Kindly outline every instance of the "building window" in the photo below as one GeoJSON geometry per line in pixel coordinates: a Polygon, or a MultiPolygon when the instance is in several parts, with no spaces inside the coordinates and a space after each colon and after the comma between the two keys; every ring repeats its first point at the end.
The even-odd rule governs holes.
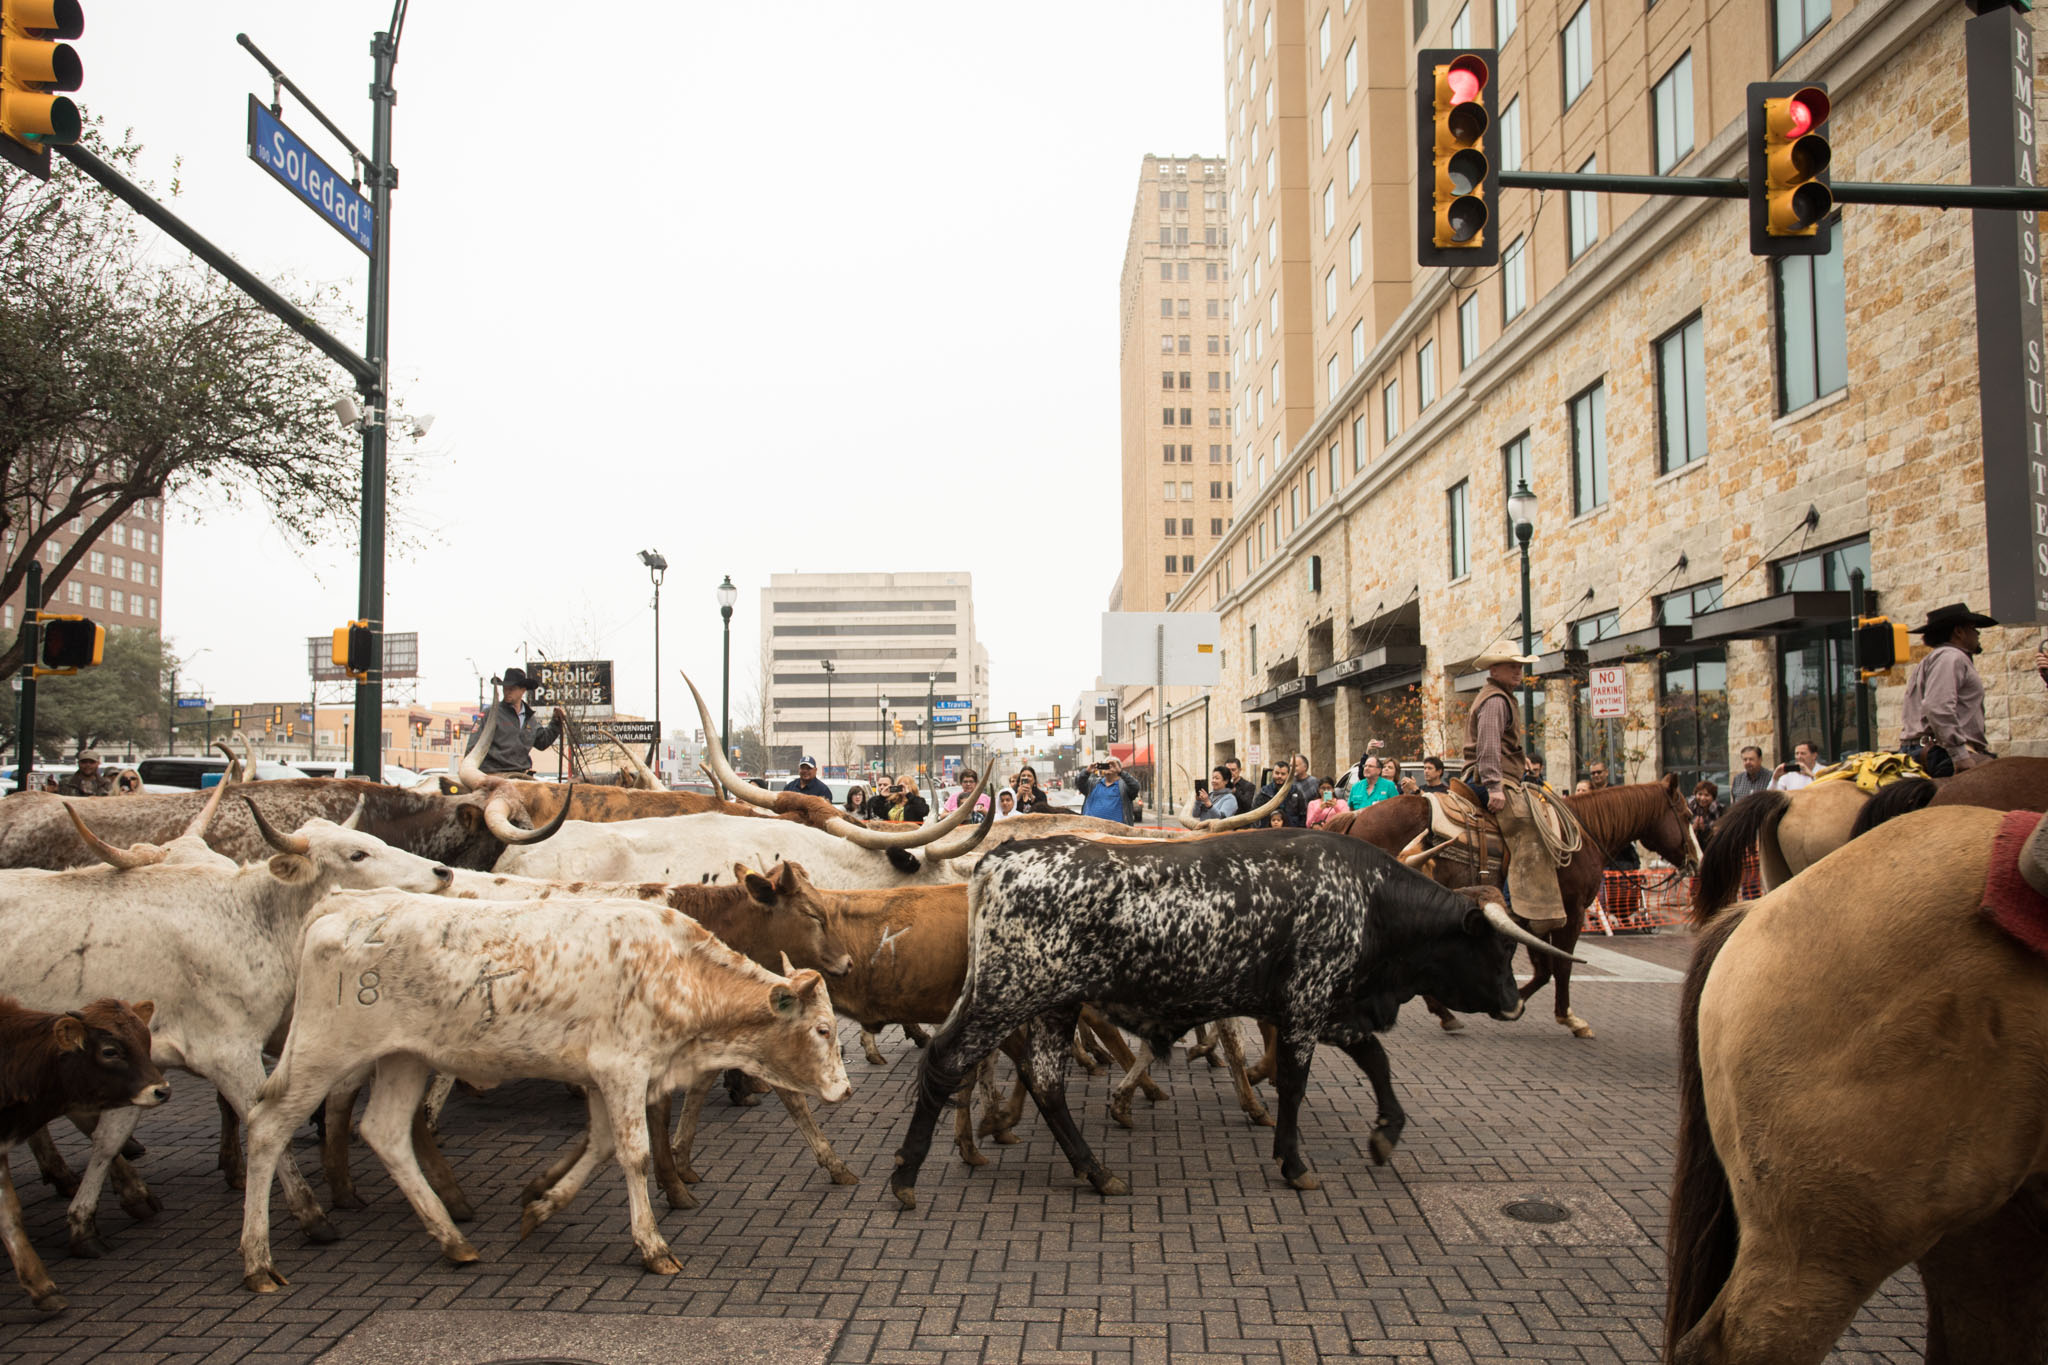
{"type": "Polygon", "coordinates": [[[1501,280],[1504,322],[1511,322],[1527,308],[1527,289],[1524,238],[1517,236],[1502,253],[1501,280]]]}
{"type": "Polygon", "coordinates": [[[1319,67],[1326,65],[1330,55],[1331,43],[1331,17],[1326,9],[1319,26],[1318,37],[1319,67]]]}
{"type": "Polygon", "coordinates": [[[0,611],[0,627],[11,631],[14,627],[15,609],[12,604],[7,604],[0,611]]]}
{"type": "Polygon", "coordinates": [[[1176,419],[1176,410],[1171,407],[1162,408],[1162,421],[1163,425],[1170,426],[1175,425],[1176,419]]]}
{"type": "Polygon", "coordinates": [[[127,543],[126,534],[126,528],[117,522],[110,530],[110,537],[112,544],[118,547],[125,547],[127,543]]]}
{"type": "Polygon", "coordinates": [[[1217,427],[1223,425],[1223,413],[1221,408],[1210,408],[1207,413],[1209,427],[1217,427]]]}
{"type": "Polygon", "coordinates": [[[1165,481],[1163,485],[1163,491],[1162,496],[1164,500],[1174,500],[1176,496],[1177,484],[1175,481],[1165,481]]]}
{"type": "Polygon", "coordinates": [[[1213,443],[1209,445],[1209,464],[1220,464],[1224,462],[1223,448],[1221,444],[1213,443]]]}
{"type": "MultiPolygon", "coordinates": [[[[1796,743],[1805,740],[1818,746],[1824,763],[1855,749],[1855,691],[1857,676],[1853,644],[1853,621],[1846,620],[1777,637],[1777,711],[1780,721],[1778,752],[1788,760],[1796,743]]],[[[1848,591],[1850,571],[1860,569],[1869,587],[1870,549],[1865,539],[1807,554],[1774,566],[1776,591],[1848,591]]]]}
{"type": "Polygon", "coordinates": [[[97,576],[105,574],[106,557],[101,551],[90,551],[88,557],[89,571],[97,576]]]}
{"type": "Polygon", "coordinates": [[[1325,286],[1325,296],[1326,320],[1333,319],[1336,310],[1337,300],[1337,285],[1334,266],[1326,273],[1325,286]]]}
{"type": "Polygon", "coordinates": [[[117,579],[127,578],[127,560],[122,556],[117,555],[111,557],[111,565],[110,570],[111,576],[117,579]]]}
{"type": "Polygon", "coordinates": [[[1468,47],[1472,44],[1470,10],[1469,4],[1461,7],[1453,21],[1450,32],[1450,44],[1455,47],[1468,47]]]}
{"type": "Polygon", "coordinates": [[[1180,423],[1183,426],[1193,426],[1192,412],[1192,408],[1183,407],[1179,409],[1180,423]]]}
{"type": "Polygon", "coordinates": [[[149,566],[148,580],[149,586],[153,588],[158,586],[158,568],[154,565],[149,566]]]}
{"type": "Polygon", "coordinates": [[[1518,0],[1494,0],[1495,28],[1494,43],[1497,47],[1504,43],[1515,32],[1518,21],[1518,0]]]}
{"type": "Polygon", "coordinates": [[[66,595],[69,602],[74,605],[81,604],[83,595],[81,586],[76,580],[66,584],[66,595]]]}
{"type": "Polygon", "coordinates": [[[1164,520],[1164,534],[1170,538],[1178,534],[1179,519],[1167,516],[1164,520]]]}
{"type": "Polygon", "coordinates": [[[1194,520],[1191,518],[1182,518],[1180,522],[1180,535],[1184,537],[1190,537],[1194,535],[1194,520]]]}
{"type": "Polygon", "coordinates": [[[1589,85],[1593,68],[1593,53],[1590,26],[1590,0],[1580,6],[1566,24],[1561,35],[1564,105],[1568,109],[1589,85]]]}
{"type": "Polygon", "coordinates": [[[1574,457],[1574,515],[1582,515],[1608,503],[1608,468],[1604,421],[1604,382],[1597,382],[1570,401],[1571,438],[1574,457]]]}
{"type": "Polygon", "coordinates": [[[1220,537],[1223,532],[1223,518],[1210,518],[1210,527],[1209,534],[1213,537],[1220,537]]]}
{"type": "Polygon", "coordinates": [[[88,598],[90,606],[96,609],[103,608],[105,604],[104,589],[98,585],[94,585],[89,588],[88,598]]]}
{"type": "Polygon", "coordinates": [[[1512,516],[1507,511],[1507,499],[1513,495],[1517,487],[1525,483],[1534,488],[1531,478],[1529,433],[1525,431],[1508,442],[1502,449],[1503,487],[1503,512],[1506,544],[1511,547],[1517,544],[1512,516]]]}
{"type": "Polygon", "coordinates": [[[1397,379],[1388,383],[1383,390],[1383,426],[1384,442],[1390,445],[1398,436],[1400,429],[1399,381],[1397,379]]]}
{"type": "Polygon", "coordinates": [[[53,539],[46,542],[44,551],[46,563],[52,566],[58,564],[62,556],[62,548],[59,542],[53,539]]]}
{"type": "Polygon", "coordinates": [[[1351,335],[1351,362],[1354,374],[1363,365],[1366,351],[1364,326],[1362,320],[1354,324],[1351,335]]]}
{"type": "Polygon", "coordinates": [[[1302,520],[1302,486],[1298,483],[1289,489],[1288,529],[1298,528],[1302,520]]]}
{"type": "Polygon", "coordinates": [[[1334,496],[1341,483],[1341,441],[1333,441],[1329,449],[1328,487],[1330,494],[1334,496]]]}
{"type": "Polygon", "coordinates": [[[1168,574],[1173,574],[1178,572],[1178,555],[1166,555],[1165,560],[1164,571],[1168,574]]]}
{"type": "Polygon", "coordinates": [[[1348,144],[1346,156],[1347,168],[1347,192],[1355,191],[1359,183],[1361,170],[1359,135],[1355,134],[1348,144]]]}
{"type": "Polygon", "coordinates": [[[1418,409],[1425,409],[1436,400],[1437,389],[1435,344],[1433,340],[1423,344],[1417,352],[1418,376],[1418,409]]]}
{"type": "Polygon", "coordinates": [[[1185,574],[1194,572],[1195,562],[1195,558],[1190,555],[1184,555],[1180,557],[1180,572],[1185,574]]]}
{"type": "Polygon", "coordinates": [[[1780,411],[1788,414],[1846,386],[1846,311],[1840,221],[1822,229],[1830,235],[1827,255],[1782,257],[1775,260],[1780,411]]]}
{"type": "Polygon", "coordinates": [[[1334,110],[1333,101],[1326,97],[1320,116],[1320,150],[1327,150],[1333,138],[1334,132],[1334,110]]]}
{"type": "Polygon", "coordinates": [[[1333,402],[1339,388],[1339,358],[1334,355],[1327,361],[1326,372],[1326,398],[1333,402]]]}
{"type": "Polygon", "coordinates": [[[1458,305],[1457,312],[1459,347],[1459,362],[1461,372],[1470,366],[1479,353],[1479,325],[1477,297],[1475,293],[1466,296],[1458,305]]]}
{"type": "Polygon", "coordinates": [[[148,612],[150,619],[154,620],[158,618],[158,600],[154,597],[148,598],[148,612]]]}
{"type": "Polygon", "coordinates": [[[1830,0],[1772,0],[1774,15],[1774,64],[1781,64],[1809,38],[1828,22],[1831,9],[1830,0]]]}
{"type": "Polygon", "coordinates": [[[1662,470],[1668,472],[1707,456],[1707,438],[1704,397],[1703,319],[1698,314],[1655,342],[1662,470]]]}
{"type": "Polygon", "coordinates": [[[1334,232],[1335,218],[1334,179],[1327,184],[1322,198],[1323,218],[1323,235],[1327,238],[1334,232]]]}
{"type": "Polygon", "coordinates": [[[1362,228],[1355,228],[1349,239],[1349,261],[1350,281],[1354,283],[1361,277],[1363,270],[1363,257],[1362,228]]]}
{"type": "Polygon", "coordinates": [[[1655,86],[1652,93],[1655,154],[1655,169],[1658,174],[1667,173],[1694,149],[1694,105],[1691,55],[1687,50],[1655,86]]]}
{"type": "Polygon", "coordinates": [[[1368,454],[1366,418],[1363,414],[1354,419],[1352,426],[1353,452],[1353,466],[1355,472],[1363,470],[1367,462],[1368,454]]]}
{"type": "Polygon", "coordinates": [[[1222,481],[1210,481],[1208,497],[1212,500],[1216,500],[1222,498],[1223,494],[1223,486],[1222,481]]]}
{"type": "Polygon", "coordinates": [[[1470,572],[1469,513],[1469,480],[1461,480],[1448,491],[1448,525],[1451,579],[1455,580],[1464,577],[1470,572]]]}
{"type": "Polygon", "coordinates": [[[1355,94],[1358,84],[1358,69],[1357,46],[1355,40],[1346,51],[1343,65],[1345,97],[1348,104],[1355,94]]]}
{"type": "Polygon", "coordinates": [[[1181,499],[1185,501],[1193,500],[1193,481],[1181,481],[1179,486],[1181,499]]]}
{"type": "MultiPolygon", "coordinates": [[[[1598,196],[1592,192],[1570,191],[1568,195],[1568,235],[1569,259],[1575,261],[1598,240],[1598,196]]],[[[1590,157],[1579,169],[1579,174],[1591,174],[1597,170],[1597,157],[1590,157]]]]}
{"type": "Polygon", "coordinates": [[[1522,169],[1523,149],[1522,122],[1518,95],[1508,101],[1502,112],[1500,133],[1501,163],[1504,170],[1514,171],[1522,169]]]}
{"type": "Polygon", "coordinates": [[[111,590],[109,610],[113,613],[120,614],[125,612],[125,595],[123,590],[111,590]]]}

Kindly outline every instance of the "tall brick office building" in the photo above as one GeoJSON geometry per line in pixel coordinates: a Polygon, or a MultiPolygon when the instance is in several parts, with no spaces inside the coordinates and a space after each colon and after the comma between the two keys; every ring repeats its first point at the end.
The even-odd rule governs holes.
{"type": "MultiPolygon", "coordinates": [[[[1224,6],[1234,372],[1234,524],[1174,603],[1223,615],[1223,682],[1208,695],[1170,690],[1176,741],[1199,748],[1206,723],[1215,758],[1307,752],[1317,772],[1339,772],[1374,734],[1414,755],[1456,750],[1473,679],[1461,664],[1492,641],[1518,639],[1520,561],[1506,522],[1505,496],[1523,475],[1539,498],[1532,545],[1534,623],[1543,631],[1539,731],[1553,781],[1598,756],[1637,781],[1667,770],[1724,780],[1746,742],[1776,759],[1805,737],[1838,754],[1856,740],[1847,574],[1862,567],[1881,611],[1913,623],[1941,603],[1987,598],[1970,214],[1856,205],[1842,211],[1830,256],[1776,263],[1750,256],[1741,201],[1503,192],[1498,269],[1422,270],[1415,263],[1414,53],[1421,47],[1496,46],[1503,163],[1510,168],[1727,176],[1744,174],[1743,87],[1762,79],[1828,82],[1837,179],[1967,183],[1963,5],[1929,0],[1229,0],[1224,6]],[[1594,719],[1582,675],[1587,663],[1626,668],[1626,716],[1594,719]]],[[[2048,696],[2031,665],[2040,630],[2024,625],[1985,632],[1990,744],[2002,752],[2048,752],[2048,696]]],[[[1904,671],[1876,686],[1876,738],[1896,738],[1904,671]]],[[[1126,714],[1151,709],[1141,689],[1126,714]]]]}

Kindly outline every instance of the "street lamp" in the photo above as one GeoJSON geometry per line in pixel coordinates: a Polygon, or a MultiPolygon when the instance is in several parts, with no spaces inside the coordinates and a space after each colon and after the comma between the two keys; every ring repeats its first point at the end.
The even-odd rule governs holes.
{"type": "Polygon", "coordinates": [[[721,743],[724,756],[729,762],[731,753],[729,723],[730,637],[730,622],[739,592],[727,574],[717,588],[716,595],[724,627],[721,703],[721,743]]]}
{"type": "Polygon", "coordinates": [[[660,591],[668,562],[658,551],[644,550],[638,553],[639,558],[649,571],[654,590],[653,604],[654,622],[654,715],[656,742],[658,746],[662,737],[660,707],[659,605],[660,591]]]}
{"type": "Polygon", "coordinates": [[[936,754],[936,732],[933,724],[936,680],[936,671],[928,672],[927,710],[924,725],[926,759],[925,770],[928,780],[935,781],[937,765],[936,754]]]}
{"type": "MultiPolygon", "coordinates": [[[[1533,521],[1538,509],[1538,499],[1530,489],[1525,476],[1518,480],[1516,488],[1508,499],[1508,510],[1515,537],[1520,547],[1522,638],[1521,653],[1526,656],[1533,655],[1533,637],[1530,546],[1533,534],[1533,521]]],[[[1537,744],[1534,733],[1533,692],[1526,674],[1523,685],[1524,743],[1532,748],[1537,744]]]]}
{"type": "Polygon", "coordinates": [[[825,763],[828,774],[833,762],[832,686],[833,676],[836,671],[834,663],[829,659],[821,661],[821,666],[826,676],[827,698],[826,752],[825,763]]]}

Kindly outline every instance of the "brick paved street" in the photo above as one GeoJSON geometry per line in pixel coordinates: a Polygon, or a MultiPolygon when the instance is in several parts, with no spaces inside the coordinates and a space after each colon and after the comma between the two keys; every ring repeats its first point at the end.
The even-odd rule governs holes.
{"type": "MultiPolygon", "coordinates": [[[[354,1162],[370,1210],[338,1213],[342,1242],[308,1247],[277,1202],[276,1257],[293,1287],[269,1299],[242,1292],[236,1248],[241,1206],[213,1170],[215,1109],[210,1088],[184,1075],[168,1112],[143,1123],[144,1170],[169,1207],[152,1224],[131,1224],[110,1195],[100,1217],[116,1258],[92,1263],[64,1255],[63,1210],[21,1151],[14,1161],[33,1235],[73,1307],[43,1322],[10,1283],[0,1295],[0,1357],[26,1361],[308,1361],[362,1328],[332,1359],[382,1359],[370,1342],[421,1336],[426,1321],[490,1359],[553,1350],[594,1359],[626,1358],[593,1336],[596,1314],[812,1322],[788,1356],[863,1361],[1306,1359],[1319,1354],[1386,1362],[1652,1362],[1662,1303],[1660,1246],[1672,1127],[1675,984],[1665,978],[1685,960],[1686,938],[1603,939],[1574,999],[1600,1037],[1578,1042],[1550,1023],[1547,995],[1519,1025],[1476,1020],[1454,1037],[1412,1005],[1388,1043],[1412,1122],[1392,1167],[1369,1164],[1370,1091],[1347,1059],[1325,1050],[1303,1114],[1305,1151],[1324,1182],[1319,1192],[1288,1191],[1265,1155],[1269,1132],[1243,1123],[1222,1073],[1176,1059],[1157,1068],[1172,1100],[1138,1105],[1134,1132],[1106,1119],[1106,1080],[1076,1077],[1084,1133],[1134,1194],[1104,1201],[1073,1176],[1034,1114],[986,1168],[970,1173],[939,1145],[924,1172],[917,1212],[899,1212],[883,1181],[907,1115],[913,1050],[891,1032],[889,1069],[870,1068],[846,1035],[855,1095],[823,1123],[862,1184],[830,1185],[774,1103],[739,1111],[714,1098],[698,1146],[700,1210],[660,1214],[685,1271],[674,1280],[643,1275],[632,1252],[615,1172],[524,1244],[517,1242],[516,1190],[580,1127],[580,1106],[554,1085],[522,1084],[450,1103],[443,1144],[481,1213],[468,1232],[485,1260],[472,1268],[447,1267],[366,1148],[354,1162]],[[1541,1228],[1500,1218],[1503,1203],[1545,1197],[1575,1211],[1564,1223],[1541,1228]],[[529,1311],[537,1332],[503,1349],[502,1311],[529,1311]]],[[[1835,1360],[1917,1361],[1920,1301],[1909,1275],[1866,1310],[1835,1360]]],[[[711,1347],[687,1326],[652,1322],[672,1356],[700,1360],[711,1347]]],[[[451,1358],[442,1342],[419,1358],[451,1358]]]]}

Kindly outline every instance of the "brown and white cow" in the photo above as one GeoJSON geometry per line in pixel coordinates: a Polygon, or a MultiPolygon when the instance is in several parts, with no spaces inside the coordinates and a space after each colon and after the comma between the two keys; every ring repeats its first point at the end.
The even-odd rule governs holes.
{"type": "Polygon", "coordinates": [[[623,901],[466,902],[390,891],[337,897],[306,932],[291,1034],[249,1122],[249,1171],[241,1245],[245,1288],[268,1293],[284,1282],[272,1263],[269,1241],[269,1185],[292,1132],[341,1080],[374,1063],[375,1079],[362,1131],[450,1261],[478,1259],[417,1165],[410,1140],[414,1115],[436,1068],[485,1085],[516,1078],[550,1078],[586,1087],[591,1125],[590,1144],[557,1186],[524,1210],[522,1236],[561,1208],[615,1150],[626,1175],[633,1238],[648,1271],[674,1275],[680,1268],[656,1226],[646,1186],[648,1103],[731,1066],[837,1103],[851,1090],[839,1054],[831,1003],[823,978],[814,971],[770,972],[723,945],[705,927],[665,906],[623,901]]]}
{"type": "Polygon", "coordinates": [[[96,1112],[124,1106],[155,1106],[169,1097],[169,1086],[151,1058],[150,1022],[155,1006],[146,1000],[131,1006],[111,997],[60,1013],[33,1010],[0,995],[0,1242],[5,1244],[20,1283],[38,1309],[53,1313],[67,1306],[27,1238],[22,1209],[7,1164],[7,1150],[63,1113],[96,1112]]]}

